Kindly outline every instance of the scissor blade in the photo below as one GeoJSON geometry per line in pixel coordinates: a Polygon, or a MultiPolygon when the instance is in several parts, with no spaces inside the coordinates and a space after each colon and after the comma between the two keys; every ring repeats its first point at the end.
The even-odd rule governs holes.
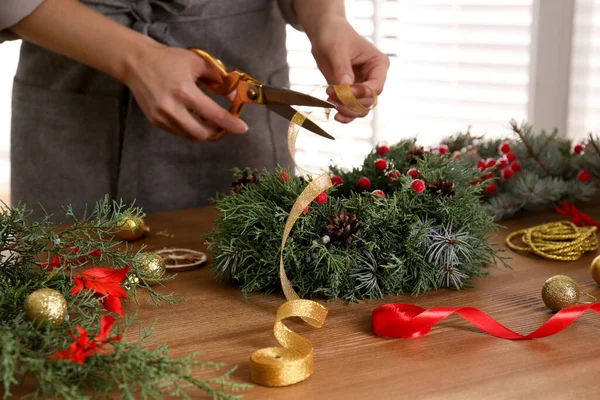
{"type": "MultiPolygon", "coordinates": [[[[290,121],[291,121],[297,111],[291,107],[287,105],[277,104],[264,104],[267,108],[290,121]]],[[[309,119],[305,119],[305,120],[301,126],[319,135],[328,139],[335,140],[335,138],[329,134],[309,119]]]]}
{"type": "Polygon", "coordinates": [[[319,99],[303,93],[283,88],[280,88],[267,85],[263,85],[262,87],[265,100],[265,104],[276,104],[291,105],[315,107],[328,108],[335,108],[334,104],[319,99]]]}

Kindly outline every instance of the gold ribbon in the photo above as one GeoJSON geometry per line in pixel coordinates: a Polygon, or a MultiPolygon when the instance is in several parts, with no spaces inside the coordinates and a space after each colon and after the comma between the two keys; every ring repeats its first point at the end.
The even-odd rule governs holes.
{"type": "MultiPolygon", "coordinates": [[[[274,326],[274,335],[276,339],[283,347],[271,347],[258,350],[253,353],[250,358],[250,370],[251,380],[258,384],[272,387],[285,386],[301,382],[310,376],[314,372],[313,355],[313,347],[310,342],[284,325],[282,320],[292,317],[300,317],[307,323],[316,328],[322,327],[328,312],[324,306],[312,300],[303,300],[299,298],[285,272],[283,253],[289,235],[294,225],[305,209],[319,194],[333,186],[328,172],[320,175],[305,188],[294,204],[288,216],[283,233],[280,252],[280,280],[287,302],[279,307],[274,326]]],[[[376,93],[366,85],[362,85],[371,92],[373,97],[373,105],[365,107],[357,100],[352,91],[350,85],[332,85],[338,98],[343,105],[353,112],[360,113],[372,109],[377,103],[376,93]]],[[[288,150],[301,174],[310,173],[297,165],[295,161],[295,145],[299,131],[307,116],[297,111],[292,119],[288,131],[288,150]]]]}
{"type": "Polygon", "coordinates": [[[590,227],[578,227],[570,221],[561,221],[536,226],[512,232],[506,239],[507,246],[514,251],[529,252],[544,258],[562,261],[573,261],[577,260],[586,252],[593,251],[598,248],[598,241],[595,233],[598,228],[594,226],[590,227]],[[512,239],[520,235],[525,246],[518,246],[512,243],[512,239]]]}

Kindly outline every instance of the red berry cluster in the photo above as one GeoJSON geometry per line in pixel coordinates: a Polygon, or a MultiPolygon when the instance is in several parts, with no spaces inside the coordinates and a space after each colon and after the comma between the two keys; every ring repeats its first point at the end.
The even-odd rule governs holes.
{"type": "MultiPolygon", "coordinates": [[[[511,145],[505,142],[499,145],[498,150],[500,155],[498,159],[491,158],[485,159],[481,159],[476,163],[477,168],[484,172],[480,180],[473,181],[472,184],[476,184],[490,179],[494,177],[494,172],[493,168],[498,171],[501,178],[506,181],[512,178],[516,172],[520,171],[521,167],[520,162],[516,160],[516,155],[511,150],[511,145]]],[[[485,188],[486,193],[493,194],[497,191],[497,185],[494,183],[488,183],[485,188]]]]}

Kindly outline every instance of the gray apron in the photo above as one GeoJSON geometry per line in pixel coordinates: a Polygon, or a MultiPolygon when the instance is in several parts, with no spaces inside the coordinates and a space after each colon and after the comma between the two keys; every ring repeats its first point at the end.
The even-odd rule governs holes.
{"type": "MultiPolygon", "coordinates": [[[[126,87],[112,77],[31,44],[23,42],[13,90],[11,149],[11,200],[13,205],[20,202],[35,210],[34,215],[40,216],[39,202],[48,213],[62,215],[62,206],[71,204],[77,214],[107,194],[113,199],[136,204],[147,213],[195,207],[206,204],[219,192],[227,192],[231,181],[231,167],[273,168],[278,164],[290,167],[291,161],[286,148],[287,121],[259,106],[246,106],[242,116],[251,129],[244,135],[228,135],[219,142],[193,143],[159,129],[150,124],[126,87]]],[[[240,69],[272,85],[287,86],[289,81],[285,44],[285,23],[274,0],[95,0],[86,0],[89,6],[117,21],[168,45],[185,48],[194,46],[207,50],[222,60],[228,68],[240,69]]],[[[221,98],[215,98],[224,107],[228,103],[221,98]]]]}

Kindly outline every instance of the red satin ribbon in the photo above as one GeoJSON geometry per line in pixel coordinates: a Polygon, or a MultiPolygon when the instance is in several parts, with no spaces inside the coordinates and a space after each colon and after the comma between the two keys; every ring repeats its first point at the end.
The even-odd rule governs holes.
{"type": "Polygon", "coordinates": [[[571,217],[571,222],[578,226],[595,226],[600,227],[600,223],[596,222],[593,218],[586,214],[578,210],[575,205],[569,203],[563,200],[564,201],[559,202],[555,209],[559,214],[571,217]]]}
{"type": "Polygon", "coordinates": [[[483,312],[473,307],[436,307],[428,309],[408,304],[388,304],[377,307],[372,314],[372,328],[374,333],[380,336],[403,338],[416,338],[426,335],[430,330],[432,326],[454,313],[459,315],[486,333],[499,338],[511,340],[538,339],[553,335],[563,330],[589,309],[600,315],[600,302],[592,304],[582,304],[566,307],[551,317],[548,321],[535,331],[525,336],[517,333],[507,328],[483,312]]]}

